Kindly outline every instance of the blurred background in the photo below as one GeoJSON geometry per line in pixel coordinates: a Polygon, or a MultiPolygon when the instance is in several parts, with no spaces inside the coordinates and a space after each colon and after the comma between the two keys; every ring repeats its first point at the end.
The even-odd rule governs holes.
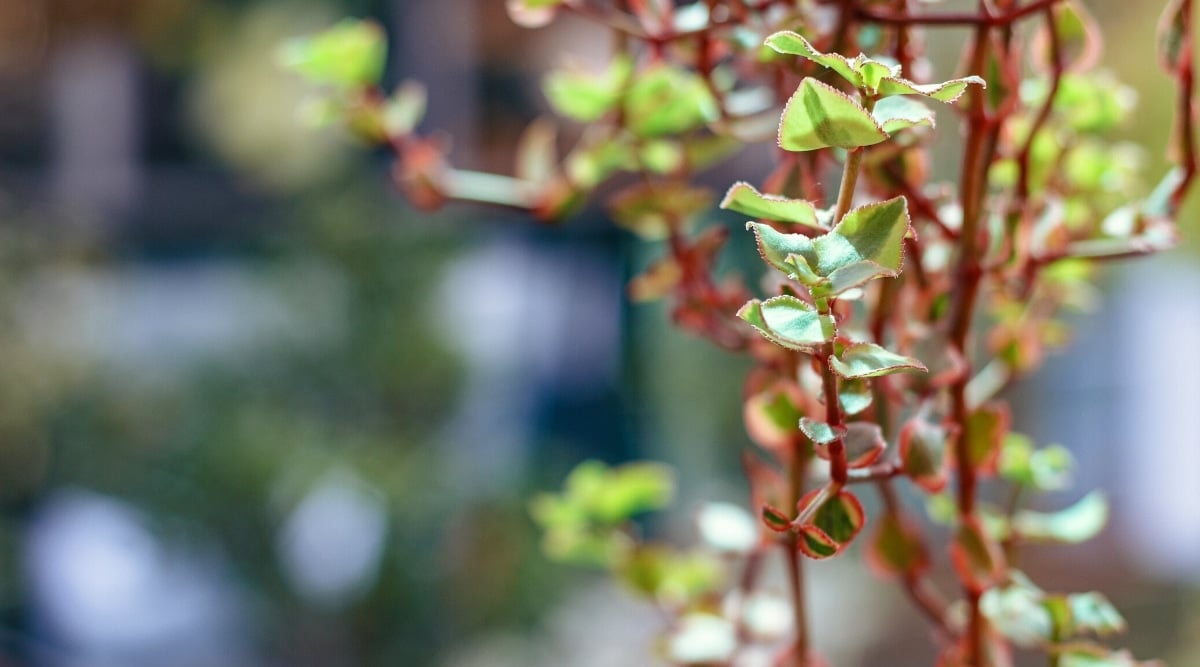
{"type": "MultiPolygon", "coordinates": [[[[525,501],[585,457],[663,459],[679,469],[681,499],[662,531],[690,540],[689,511],[700,498],[742,501],[741,361],[669,328],[662,308],[625,304],[622,283],[656,251],[615,230],[593,209],[563,228],[547,229],[517,215],[463,206],[434,215],[416,213],[388,189],[386,155],[370,154],[336,131],[313,132],[296,119],[308,88],[275,64],[278,42],[353,15],[379,18],[393,39],[389,76],[430,82],[430,121],[455,135],[455,164],[506,171],[519,129],[545,110],[537,78],[564,50],[602,61],[608,40],[569,20],[538,32],[513,27],[498,0],[0,0],[0,666],[424,665],[458,667],[646,665],[659,618],[601,578],[550,564],[540,555],[525,501]]],[[[1141,656],[1162,656],[1183,667],[1200,664],[1200,276],[1194,220],[1188,219],[1185,248],[1106,272],[1097,311],[1075,321],[1075,344],[1012,393],[1019,430],[1072,448],[1080,462],[1076,487],[1047,501],[1064,505],[1095,485],[1109,489],[1116,512],[1098,545],[1032,551],[1024,567],[1049,589],[1103,588],[1127,615],[1133,629],[1123,642],[1141,656]]],[[[813,567],[819,647],[837,665],[928,665],[927,632],[895,590],[860,575],[856,564],[838,561],[813,567]]],[[[1151,180],[1161,173],[1174,91],[1152,63],[1152,36],[1159,3],[1087,2],[1110,36],[1106,65],[1137,89],[1141,104],[1127,135],[1145,146],[1151,180]]],[[[766,173],[766,153],[750,151],[709,181],[717,188],[766,173]]],[[[931,54],[950,71],[964,35],[950,31],[931,34],[931,54]]]]}

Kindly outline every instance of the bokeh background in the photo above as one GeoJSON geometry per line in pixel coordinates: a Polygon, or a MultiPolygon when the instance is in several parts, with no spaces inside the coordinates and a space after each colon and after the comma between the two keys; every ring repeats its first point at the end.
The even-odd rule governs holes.
{"type": "MultiPolygon", "coordinates": [[[[510,26],[500,0],[0,0],[0,666],[224,667],[259,665],[421,665],[463,667],[646,665],[658,617],[602,578],[550,564],[540,556],[525,499],[554,486],[578,459],[661,458],[679,469],[681,499],[659,530],[687,541],[690,510],[700,498],[741,501],[740,361],[671,329],[661,308],[625,304],[622,283],[656,251],[611,228],[593,209],[562,228],[546,228],[514,214],[457,205],[435,215],[414,213],[387,185],[387,155],[369,153],[335,130],[316,132],[296,120],[308,88],[275,64],[278,42],[353,15],[379,18],[393,40],[388,77],[428,81],[431,98],[427,126],[454,134],[456,164],[506,170],[519,129],[545,110],[537,77],[567,49],[584,59],[603,60],[608,40],[569,20],[538,32],[510,26]]],[[[1062,505],[1094,486],[1106,486],[1116,506],[1111,528],[1089,548],[1035,550],[1023,565],[1048,588],[1103,588],[1127,615],[1133,628],[1123,644],[1185,667],[1200,664],[1200,274],[1193,214],[1178,252],[1106,272],[1097,311],[1075,321],[1075,344],[1011,393],[1021,431],[1072,448],[1080,462],[1076,489],[1047,500],[1062,505]]],[[[813,567],[819,646],[838,665],[928,665],[927,632],[897,593],[843,561],[813,567]]],[[[1151,60],[1157,2],[1087,2],[1110,35],[1105,64],[1138,91],[1141,105],[1126,134],[1143,145],[1151,178],[1162,172],[1173,90],[1151,60]]],[[[750,151],[709,179],[716,188],[766,173],[766,153],[750,151]]],[[[964,35],[951,30],[931,34],[931,54],[951,71],[964,35]]]]}

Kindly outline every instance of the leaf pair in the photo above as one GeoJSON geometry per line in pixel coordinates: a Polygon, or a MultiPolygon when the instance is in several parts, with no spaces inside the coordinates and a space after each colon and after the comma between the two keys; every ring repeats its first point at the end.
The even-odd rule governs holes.
{"type": "Polygon", "coordinates": [[[806,495],[798,504],[803,514],[812,503],[820,503],[811,516],[811,520],[797,527],[797,548],[806,556],[816,559],[822,559],[834,556],[843,551],[860,531],[865,523],[865,512],[859,500],[850,491],[842,490],[828,498],[826,489],[817,489],[806,495]]]}
{"type": "MultiPolygon", "coordinates": [[[[746,226],[755,233],[759,252],[767,263],[807,286],[815,298],[835,296],[877,278],[899,276],[903,259],[903,239],[911,228],[906,200],[901,196],[886,201],[870,204],[851,210],[831,231],[814,238],[799,234],[783,233],[768,225],[752,222],[746,226]]],[[[793,202],[764,199],[776,209],[788,203],[800,218],[803,207],[793,202]]]]}
{"type": "Polygon", "coordinates": [[[901,77],[899,65],[886,63],[861,55],[851,59],[836,53],[823,53],[817,50],[802,36],[785,30],[767,37],[766,45],[779,53],[800,56],[834,70],[869,102],[866,107],[835,88],[812,78],[806,78],[786,105],[779,129],[779,145],[787,151],[805,151],[831,147],[852,149],[881,143],[898,131],[918,126],[934,127],[934,113],[920,102],[904,96],[914,95],[951,103],[958,99],[970,84],[986,85],[983,79],[973,76],[932,84],[918,84],[901,77]]]}

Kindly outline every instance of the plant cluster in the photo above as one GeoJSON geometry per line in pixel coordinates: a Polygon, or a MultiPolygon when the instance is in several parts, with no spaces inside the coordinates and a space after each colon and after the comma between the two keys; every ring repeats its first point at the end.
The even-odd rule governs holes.
{"type": "Polygon", "coordinates": [[[395,152],[394,180],[414,204],[430,208],[458,198],[515,207],[549,220],[572,214],[603,184],[620,184],[606,202],[613,221],[648,241],[662,242],[663,255],[628,285],[633,300],[669,299],[677,326],[754,360],[744,385],[744,422],[753,447],[743,456],[755,517],[730,504],[710,504],[697,517],[705,547],[688,551],[640,539],[635,517],[669,504],[673,485],[669,472],[655,464],[582,464],[568,477],[564,491],[535,498],[533,510],[552,558],[605,566],[669,615],[660,651],[674,665],[743,665],[765,651],[780,665],[819,665],[806,619],[804,560],[837,557],[859,541],[869,570],[899,584],[937,631],[941,667],[996,667],[1012,664],[1014,648],[1042,651],[1056,667],[1130,666],[1143,663],[1100,642],[1125,624],[1103,594],[1044,591],[1018,568],[1022,544],[1083,542],[1101,531],[1109,509],[1104,495],[1095,491],[1056,513],[1029,509],[1031,496],[1067,487],[1073,463],[1067,450],[1014,432],[1002,389],[1037,368],[1045,351],[1066,341],[1063,312],[1087,306],[1098,263],[1167,249],[1177,239],[1173,218],[1196,172],[1190,0],[1171,0],[1161,21],[1160,62],[1178,83],[1178,120],[1170,154],[1177,166],[1143,199],[1138,148],[1110,138],[1132,109],[1131,91],[1096,66],[1101,36],[1082,3],[1072,0],[980,0],[975,12],[954,13],[907,0],[701,0],[680,5],[664,0],[509,0],[510,15],[523,25],[542,26],[560,12],[581,15],[613,34],[613,58],[601,72],[563,66],[545,77],[545,96],[560,118],[584,125],[571,149],[560,155],[557,124],[538,119],[520,139],[513,176],[473,173],[449,166],[444,138],[416,131],[423,114],[423,89],[409,82],[390,94],[379,86],[385,46],[377,24],[351,21],[285,47],[287,63],[325,87],[321,115],[343,120],[361,137],[395,152]],[[715,276],[714,260],[730,234],[724,226],[698,226],[718,200],[693,177],[749,143],[777,141],[777,165],[760,185],[736,182],[718,204],[744,216],[768,271],[753,289],[735,276],[715,276]],[[929,84],[923,37],[928,31],[957,27],[969,32],[961,77],[929,84]],[[930,182],[936,110],[961,117],[956,183],[930,182]],[[904,479],[923,494],[930,519],[948,526],[946,544],[934,545],[896,489],[904,479]],[[785,557],[791,595],[778,599],[760,588],[760,573],[772,552],[785,557]],[[954,601],[929,577],[940,549],[960,583],[954,601]],[[869,517],[859,496],[878,493],[882,509],[869,517]],[[841,170],[837,189],[824,187],[841,170]]]}

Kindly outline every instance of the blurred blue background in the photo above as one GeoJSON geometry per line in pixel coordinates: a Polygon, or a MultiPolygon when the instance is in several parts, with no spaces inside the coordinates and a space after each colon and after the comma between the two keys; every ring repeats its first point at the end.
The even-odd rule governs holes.
{"type": "MultiPolygon", "coordinates": [[[[1,0],[0,5],[0,666],[430,665],[456,667],[647,665],[658,618],[601,579],[549,564],[540,556],[524,501],[585,457],[666,459],[681,472],[679,511],[662,523],[662,533],[689,540],[688,512],[700,498],[742,501],[741,361],[671,329],[661,308],[625,304],[622,284],[657,251],[613,229],[594,208],[563,228],[546,228],[514,214],[456,205],[436,215],[414,213],[387,185],[388,156],[366,152],[336,131],[313,132],[296,118],[308,89],[275,65],[277,43],[349,15],[378,17],[393,39],[389,76],[428,81],[431,97],[427,124],[453,133],[457,165],[505,171],[523,124],[545,111],[537,76],[565,50],[599,62],[609,40],[570,20],[536,33],[513,27],[499,1],[1,0]]],[[[1076,321],[1076,344],[1011,393],[1020,429],[1074,450],[1081,464],[1076,489],[1050,501],[1064,504],[1097,484],[1112,493],[1115,522],[1097,544],[1077,549],[1035,550],[1022,565],[1049,589],[1103,588],[1128,615],[1133,629],[1124,644],[1184,666],[1200,662],[1200,270],[1189,248],[1107,273],[1097,311],[1076,321]]],[[[838,665],[926,665],[928,634],[897,593],[841,561],[814,567],[815,593],[827,611],[816,622],[818,645],[838,665]]],[[[1159,174],[1172,105],[1169,81],[1150,65],[1156,3],[1088,2],[1111,36],[1107,64],[1139,91],[1141,110],[1126,134],[1145,145],[1149,174],[1159,174]]],[[[766,152],[751,150],[708,179],[716,187],[766,173],[766,152]]],[[[949,70],[964,35],[932,33],[931,55],[949,70]]]]}

